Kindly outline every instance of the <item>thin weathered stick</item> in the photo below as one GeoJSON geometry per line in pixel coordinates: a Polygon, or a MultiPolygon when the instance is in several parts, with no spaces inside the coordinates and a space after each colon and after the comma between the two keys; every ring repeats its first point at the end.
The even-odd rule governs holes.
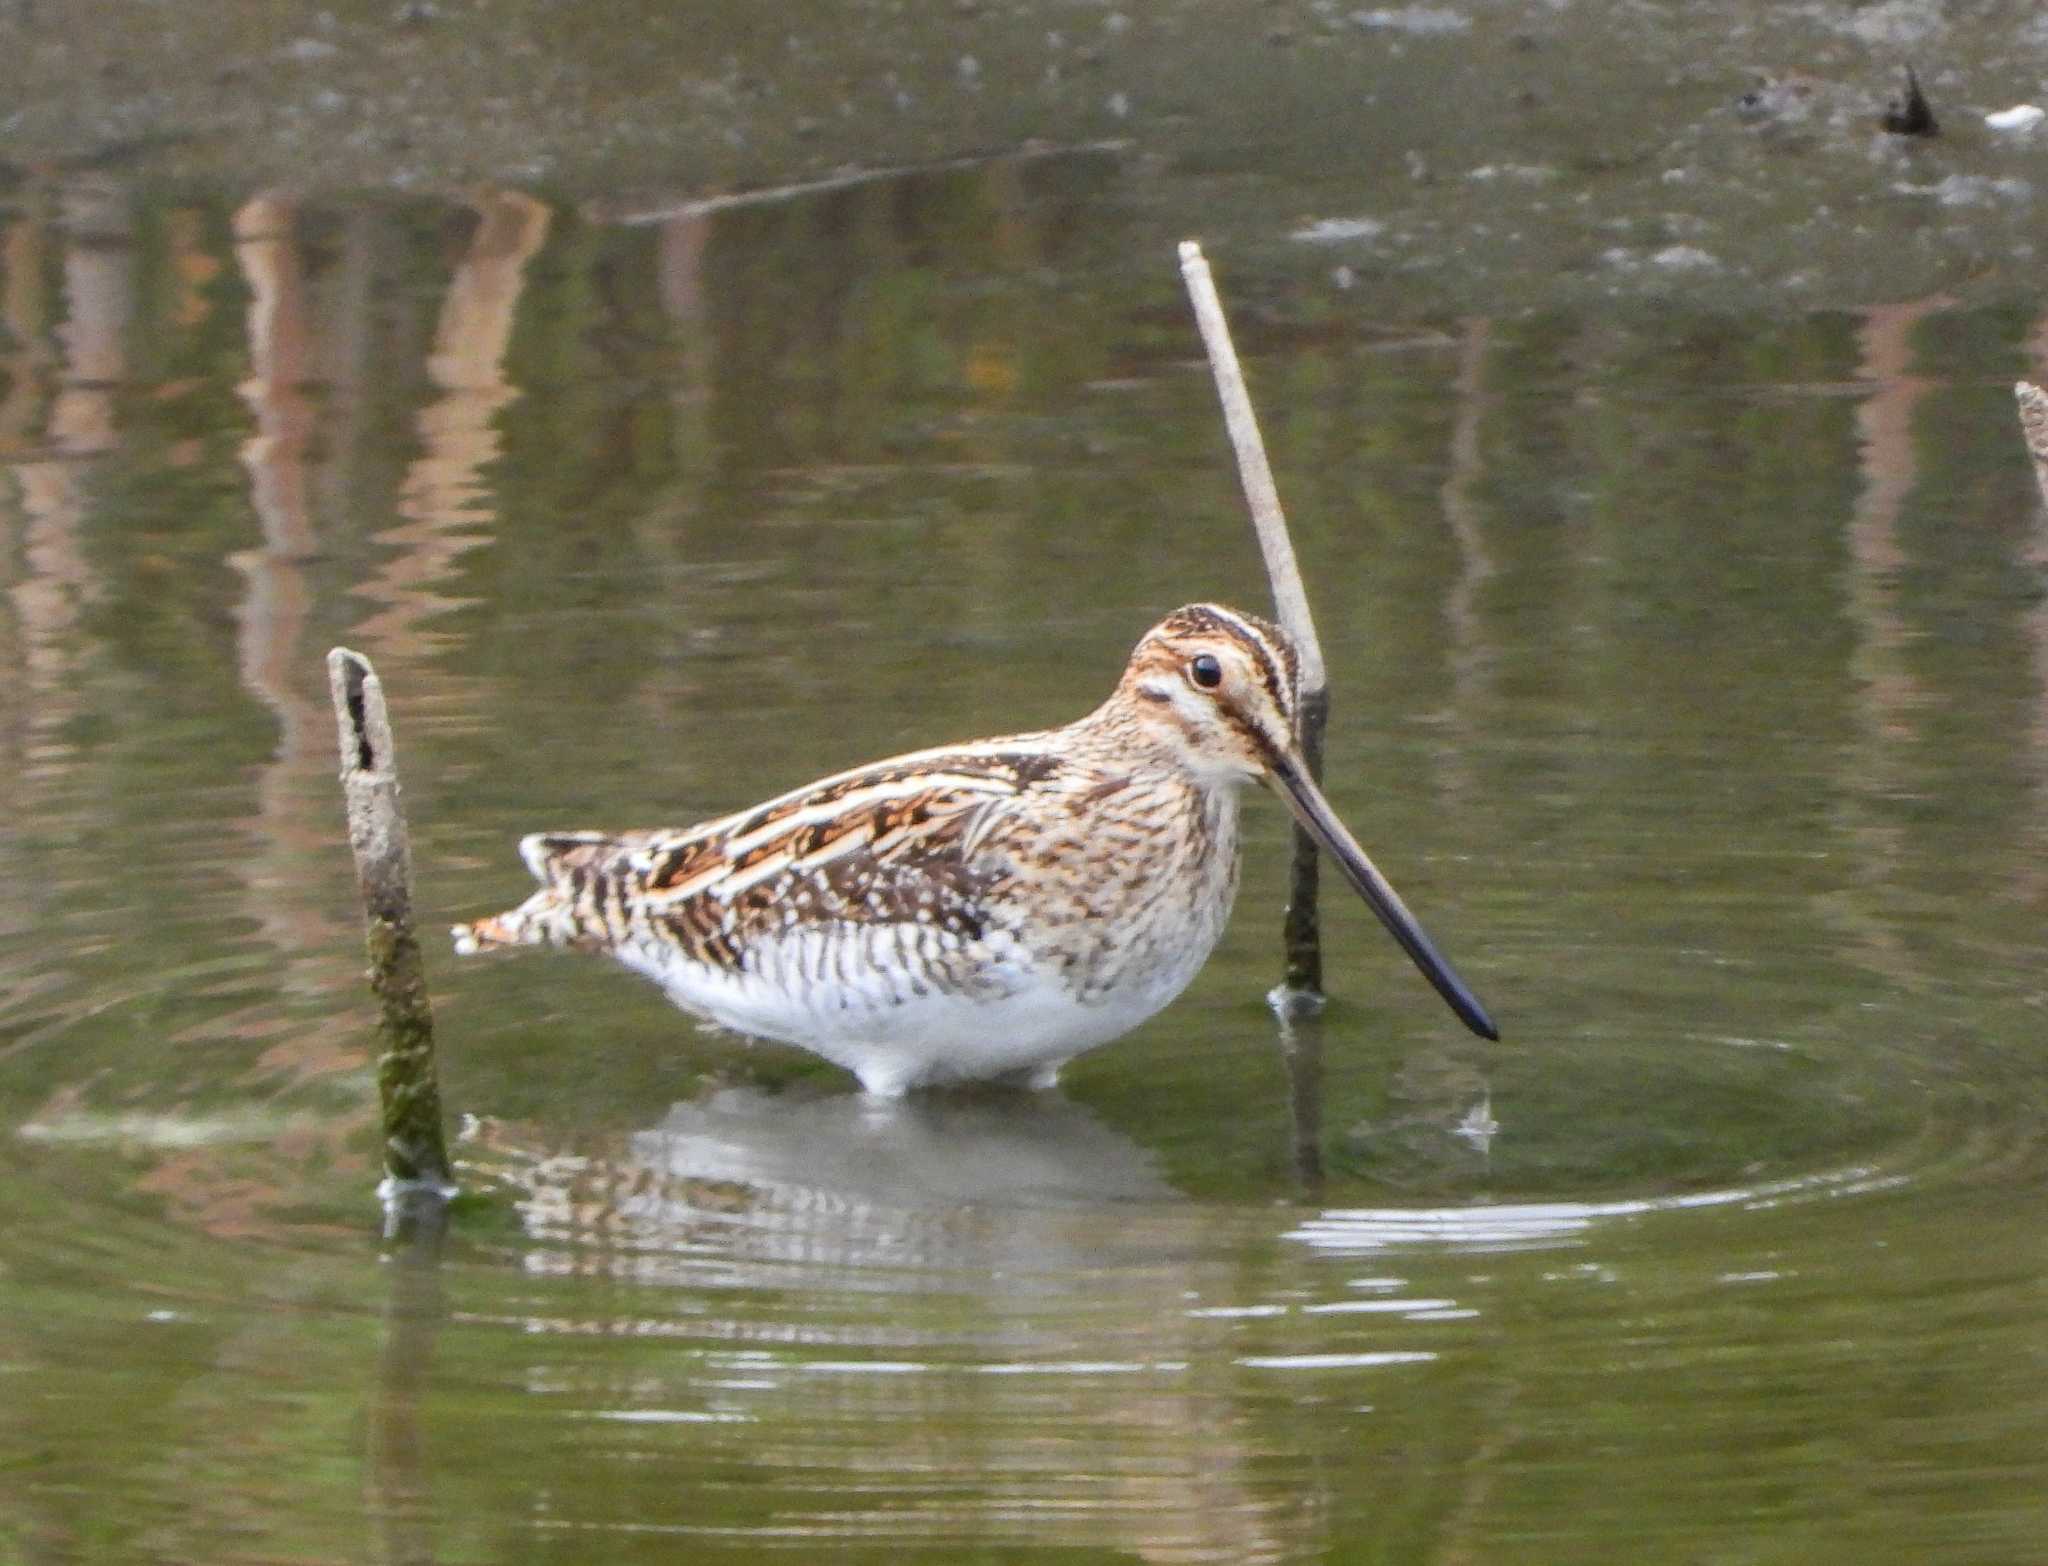
{"type": "Polygon", "coordinates": [[[2044,505],[2048,505],[2048,393],[2036,385],[2021,380],[2014,388],[2020,422],[2044,505]]]}
{"type": "MultiPolygon", "coordinates": [[[[1325,664],[1264,445],[1211,271],[1198,243],[1191,240],[1179,244],[1181,268],[1209,358],[1250,511],[1271,584],[1279,623],[1295,642],[1301,658],[1300,741],[1311,775],[1320,781],[1329,701],[1325,664]]],[[[1322,963],[1317,909],[1318,851],[1312,839],[1297,825],[1284,933],[1285,975],[1271,999],[1284,1012],[1314,1011],[1322,1003],[1322,963]]]]}
{"type": "Polygon", "coordinates": [[[366,657],[337,647],[327,657],[337,727],[348,827],[364,906],[370,985],[380,1004],[378,1077],[387,1180],[381,1189],[389,1208],[454,1194],[443,1133],[429,1000],[420,948],[412,926],[410,847],[401,803],[393,740],[380,682],[366,657]]]}

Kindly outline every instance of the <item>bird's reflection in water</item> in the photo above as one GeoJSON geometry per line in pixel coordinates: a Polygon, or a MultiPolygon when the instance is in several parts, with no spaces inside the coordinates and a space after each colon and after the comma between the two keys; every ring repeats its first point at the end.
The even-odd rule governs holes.
{"type": "MultiPolygon", "coordinates": [[[[586,1403],[586,1419],[613,1421],[639,1460],[689,1465],[739,1462],[803,1480],[775,1500],[782,1529],[801,1511],[805,1533],[1109,1547],[1155,1561],[1267,1561],[1300,1554],[1316,1512],[1299,1493],[1252,1483],[1270,1436],[1237,1404],[1225,1326],[1199,1307],[1230,1297],[1249,1214],[1179,1200],[1145,1150],[1062,1097],[1016,1093],[876,1099],[727,1088],[671,1108],[658,1124],[603,1149],[543,1150],[508,1124],[472,1125],[465,1146],[475,1164],[515,1190],[529,1240],[527,1270],[559,1279],[564,1314],[522,1320],[527,1332],[666,1340],[595,1368],[539,1350],[533,1383],[586,1403]],[[603,1301],[605,1320],[576,1318],[576,1300],[603,1301]]],[[[674,1529],[696,1528],[679,1502],[674,1529]]]]}
{"type": "Polygon", "coordinates": [[[844,1093],[802,1101],[742,1088],[721,1091],[700,1104],[676,1104],[659,1126],[632,1139],[636,1157],[683,1175],[711,1175],[766,1189],[808,1187],[830,1190],[851,1201],[923,1210],[986,1206],[1082,1208],[1177,1201],[1146,1152],[1078,1106],[1054,1095],[993,1091],[977,1095],[921,1095],[895,1101],[844,1093]]]}

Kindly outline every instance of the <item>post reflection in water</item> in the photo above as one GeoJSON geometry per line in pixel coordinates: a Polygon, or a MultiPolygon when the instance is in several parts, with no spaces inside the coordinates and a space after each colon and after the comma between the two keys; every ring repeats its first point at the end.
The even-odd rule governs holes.
{"type": "MultiPolygon", "coordinates": [[[[520,192],[491,189],[472,198],[477,224],[446,292],[425,368],[438,395],[416,420],[422,448],[401,486],[395,507],[405,522],[378,534],[378,542],[397,551],[371,581],[360,585],[357,592],[386,607],[357,624],[353,633],[392,685],[411,676],[423,660],[453,646],[454,636],[436,620],[463,602],[446,589],[461,556],[491,541],[496,510],[482,472],[500,452],[497,417],[519,394],[505,377],[504,358],[525,283],[525,266],[545,242],[552,213],[545,204],[520,192]]],[[[445,674],[430,684],[436,707],[461,703],[473,687],[445,674]]]]}
{"type": "Polygon", "coordinates": [[[446,1209],[423,1214],[386,1252],[388,1291],[382,1318],[382,1341],[368,1394],[366,1427],[367,1503],[382,1566],[432,1566],[436,1561],[433,1462],[422,1409],[433,1386],[436,1342],[448,1315],[441,1270],[446,1236],[446,1209]]]}
{"type": "Polygon", "coordinates": [[[80,492],[81,469],[116,446],[113,401],[125,375],[125,334],[133,309],[133,261],[127,193],[115,182],[88,178],[69,182],[50,196],[55,212],[18,219],[10,228],[8,324],[20,344],[20,401],[9,399],[16,416],[40,426],[10,464],[14,495],[23,517],[20,550],[24,573],[11,594],[21,640],[28,803],[36,802],[43,783],[68,764],[70,746],[58,736],[79,710],[85,648],[79,625],[82,614],[103,596],[103,588],[81,545],[87,506],[80,492]],[[61,316],[40,297],[38,273],[53,233],[61,236],[61,316]]]}
{"type": "Polygon", "coordinates": [[[1857,375],[1872,388],[1859,405],[1857,419],[1862,486],[1849,527],[1848,602],[1858,638],[1851,665],[1856,681],[1860,744],[1844,756],[1851,766],[1838,797],[1847,832],[1857,848],[1858,897],[1834,900],[1834,916],[1852,929],[1873,970],[1908,982],[1916,977],[1914,957],[1899,938],[1895,921],[1871,913],[1909,858],[1904,826],[1884,820],[1885,805],[1915,788],[1912,761],[1920,716],[1928,701],[1906,662],[1910,634],[1898,609],[1901,575],[1908,562],[1900,540],[1901,516],[1918,482],[1914,412],[1933,387],[1930,380],[1914,373],[1914,332],[1953,303],[1939,298],[1870,309],[1859,332],[1857,375]]]}
{"type": "MultiPolygon", "coordinates": [[[[6,525],[0,538],[0,586],[5,588],[10,612],[0,626],[0,660],[4,660],[5,678],[0,680],[0,763],[7,777],[26,783],[33,722],[46,703],[33,695],[29,677],[37,638],[49,635],[51,616],[64,613],[61,591],[31,580],[25,560],[24,478],[18,461],[37,434],[52,355],[45,328],[40,273],[48,226],[31,216],[21,215],[0,231],[0,263],[5,265],[4,284],[0,284],[0,312],[10,340],[5,360],[5,395],[0,400],[0,458],[5,460],[10,480],[0,492],[6,525]]],[[[27,803],[24,787],[7,790],[0,808],[10,821],[27,803]]],[[[0,854],[10,854],[12,832],[0,840],[0,854]]],[[[21,918],[21,911],[13,911],[10,924],[21,918]]]]}
{"type": "MultiPolygon", "coordinates": [[[[2013,868],[2016,898],[2025,903],[2039,905],[2048,894],[2048,593],[2026,616],[2025,628],[2035,688],[2033,711],[2026,730],[2034,775],[2032,786],[2033,804],[2030,837],[2035,851],[2016,858],[2013,868]]],[[[2035,465],[2039,504],[2032,508],[2031,523],[2019,556],[2023,565],[2039,581],[2048,581],[2048,469],[2035,465]]],[[[2037,386],[2048,380],[2048,312],[2037,318],[2027,340],[2028,379],[2037,386]]]]}
{"type": "MultiPolygon", "coordinates": [[[[305,645],[313,594],[306,570],[319,545],[309,490],[308,450],[317,417],[309,394],[311,330],[293,206],[279,197],[258,197],[233,215],[237,259],[250,290],[247,324],[250,374],[238,388],[256,423],[240,450],[262,544],[228,556],[248,585],[239,612],[237,665],[243,686],[273,715],[279,731],[275,753],[259,771],[248,853],[235,863],[247,886],[250,917],[276,948],[292,987],[319,995],[334,977],[323,956],[342,938],[339,926],[295,892],[331,847],[332,821],[314,811],[313,780],[332,770],[331,718],[310,690],[304,671],[318,650],[305,645]]],[[[345,1044],[329,1069],[344,1069],[355,1049],[345,1044]]]]}

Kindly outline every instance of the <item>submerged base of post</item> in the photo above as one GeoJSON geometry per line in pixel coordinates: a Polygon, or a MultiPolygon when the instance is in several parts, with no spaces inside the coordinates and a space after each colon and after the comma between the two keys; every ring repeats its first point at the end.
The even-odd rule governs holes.
{"type": "Polygon", "coordinates": [[[1277,1018],[1284,1022],[1303,1021],[1321,1016],[1327,1004],[1327,996],[1320,987],[1299,986],[1283,982],[1271,988],[1266,995],[1267,1003],[1277,1018]]]}
{"type": "Polygon", "coordinates": [[[402,1181],[387,1175],[375,1188],[384,1213],[383,1238],[390,1244],[387,1253],[431,1251],[436,1257],[448,1229],[451,1204],[460,1189],[450,1180],[420,1180],[402,1181]]]}
{"type": "Polygon", "coordinates": [[[456,1193],[443,1130],[430,1004],[421,950],[412,926],[409,840],[400,800],[393,740],[380,682],[366,657],[338,647],[328,657],[349,832],[364,906],[369,982],[380,1006],[378,1067],[385,1179],[379,1188],[392,1228],[411,1227],[425,1205],[437,1207],[456,1193]]]}

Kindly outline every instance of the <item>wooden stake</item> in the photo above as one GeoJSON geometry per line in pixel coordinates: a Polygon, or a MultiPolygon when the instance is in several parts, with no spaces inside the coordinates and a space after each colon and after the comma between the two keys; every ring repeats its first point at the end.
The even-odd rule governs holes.
{"type": "MultiPolygon", "coordinates": [[[[1301,662],[1300,743],[1312,777],[1320,781],[1329,702],[1326,668],[1264,445],[1211,271],[1198,243],[1189,239],[1178,246],[1181,268],[1207,352],[1273,593],[1279,623],[1297,645],[1301,662]]],[[[1284,932],[1285,970],[1282,982],[1268,997],[1282,1015],[1309,1015],[1321,1009],[1324,997],[1317,900],[1318,850],[1305,831],[1297,825],[1284,932]]]]}
{"type": "Polygon", "coordinates": [[[380,1004],[378,1072],[386,1179],[379,1190],[395,1220],[399,1208],[443,1201],[455,1193],[443,1134],[430,1005],[420,948],[412,926],[409,840],[401,803],[393,740],[380,682],[366,657],[337,647],[328,653],[328,669],[337,727],[348,828],[364,906],[370,985],[380,1004]]]}
{"type": "Polygon", "coordinates": [[[2048,507],[2048,393],[2032,383],[2020,381],[2014,387],[2020,422],[2044,505],[2048,507]]]}

